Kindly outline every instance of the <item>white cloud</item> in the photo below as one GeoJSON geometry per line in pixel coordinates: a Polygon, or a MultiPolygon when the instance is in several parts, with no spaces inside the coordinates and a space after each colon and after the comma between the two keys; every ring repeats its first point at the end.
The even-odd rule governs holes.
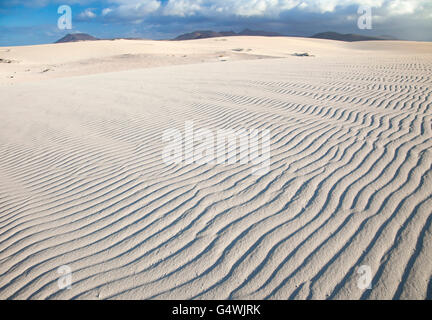
{"type": "Polygon", "coordinates": [[[409,1],[393,0],[389,5],[390,13],[394,15],[412,14],[413,13],[419,8],[422,6],[423,1],[413,0],[409,1]]]}
{"type": "Polygon", "coordinates": [[[110,2],[114,2],[118,4],[115,8],[115,6],[108,8],[102,9],[102,16],[113,17],[129,20],[134,23],[138,23],[142,21],[146,16],[155,12],[159,10],[161,6],[161,2],[157,0],[113,0],[110,2]]]}
{"type": "Polygon", "coordinates": [[[79,14],[79,17],[82,19],[92,19],[96,17],[97,15],[92,11],[96,10],[92,8],[88,8],[79,14]]]}
{"type": "Polygon", "coordinates": [[[185,17],[194,15],[199,12],[202,12],[204,8],[200,6],[203,1],[199,0],[179,0],[175,1],[169,1],[165,7],[164,6],[163,14],[166,15],[185,17]]]}
{"type": "Polygon", "coordinates": [[[102,11],[102,16],[105,16],[114,10],[110,8],[104,8],[102,11]]]}

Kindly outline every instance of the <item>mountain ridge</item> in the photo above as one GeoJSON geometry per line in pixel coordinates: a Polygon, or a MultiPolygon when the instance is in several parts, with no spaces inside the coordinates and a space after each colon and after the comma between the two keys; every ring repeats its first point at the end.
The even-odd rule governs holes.
{"type": "MultiPolygon", "coordinates": [[[[244,29],[240,32],[228,31],[220,31],[218,32],[210,30],[199,30],[188,33],[182,34],[170,40],[175,41],[179,41],[203,39],[220,37],[243,36],[254,36],[277,37],[287,37],[290,35],[285,35],[275,32],[271,32],[259,30],[244,29]]],[[[343,41],[348,42],[365,41],[388,40],[398,40],[390,36],[368,36],[357,34],[344,34],[336,32],[328,31],[315,34],[305,38],[310,38],[332,40],[343,41]]],[[[55,42],[56,43],[62,43],[84,41],[88,41],[103,40],[103,39],[97,38],[85,33],[75,33],[73,34],[68,34],[55,42]]],[[[121,39],[119,38],[115,38],[111,39],[104,39],[107,40],[121,39]]],[[[124,40],[128,38],[120,38],[124,40]]],[[[138,37],[133,39],[139,39],[138,37]]]]}
{"type": "Polygon", "coordinates": [[[56,43],[79,42],[77,41],[90,41],[101,40],[98,38],[96,38],[88,34],[84,33],[71,33],[73,34],[68,34],[63,37],[55,42],[56,43]]]}
{"type": "Polygon", "coordinates": [[[199,30],[188,33],[182,34],[171,40],[179,41],[186,40],[193,40],[207,38],[221,37],[234,36],[271,36],[269,37],[284,36],[282,34],[274,32],[270,32],[258,30],[245,29],[237,33],[233,31],[223,31],[217,32],[210,30],[199,30]]]}
{"type": "Polygon", "coordinates": [[[384,40],[394,40],[396,39],[391,39],[391,37],[385,36],[380,37],[374,36],[368,36],[356,34],[343,34],[336,32],[328,31],[326,32],[318,33],[311,36],[310,38],[333,40],[349,42],[365,41],[384,40]]]}

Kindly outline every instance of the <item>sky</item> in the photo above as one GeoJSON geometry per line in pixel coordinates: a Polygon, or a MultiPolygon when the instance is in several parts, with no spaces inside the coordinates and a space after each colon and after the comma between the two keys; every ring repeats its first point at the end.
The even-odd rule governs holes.
{"type": "Polygon", "coordinates": [[[133,38],[170,39],[180,34],[197,30],[227,31],[232,30],[238,32],[246,28],[257,30],[271,31],[293,36],[309,36],[319,32],[332,31],[343,33],[354,33],[372,36],[390,36],[403,40],[432,41],[432,0],[98,0],[0,0],[0,46],[32,45],[54,42],[68,33],[87,33],[99,38],[133,38]],[[59,29],[58,20],[64,12],[58,13],[58,8],[63,5],[71,7],[71,29],[59,29]],[[358,29],[358,19],[365,13],[364,8],[370,8],[372,25],[370,29],[358,29]]]}

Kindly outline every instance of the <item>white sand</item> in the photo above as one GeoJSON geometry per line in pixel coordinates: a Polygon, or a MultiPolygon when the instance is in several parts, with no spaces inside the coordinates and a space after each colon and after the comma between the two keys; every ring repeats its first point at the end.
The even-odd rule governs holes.
{"type": "Polygon", "coordinates": [[[396,41],[351,43],[312,39],[243,37],[176,42],[118,40],[21,47],[0,48],[0,58],[14,61],[0,64],[0,299],[27,299],[185,299],[307,299],[417,299],[432,298],[432,44],[396,41]],[[187,120],[193,120],[195,126],[214,130],[222,128],[268,128],[271,133],[271,168],[265,176],[252,176],[249,164],[213,165],[184,164],[167,166],[162,160],[162,134],[167,127],[181,130],[187,120]],[[364,264],[371,267],[373,279],[371,290],[359,289],[357,269],[364,264]],[[58,267],[68,265],[72,271],[72,289],[60,290],[58,267]],[[309,52],[315,57],[291,57],[291,53],[309,52]]]}

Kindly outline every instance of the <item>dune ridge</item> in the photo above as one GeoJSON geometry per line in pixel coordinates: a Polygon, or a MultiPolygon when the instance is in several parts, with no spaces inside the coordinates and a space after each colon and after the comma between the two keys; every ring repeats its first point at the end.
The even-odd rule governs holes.
{"type": "MultiPolygon", "coordinates": [[[[353,55],[337,55],[339,43],[325,55],[192,64],[94,74],[0,85],[0,93],[9,99],[1,104],[0,156],[0,299],[331,299],[432,299],[432,211],[432,55],[422,50],[413,53],[393,54],[377,50],[374,56],[361,54],[372,45],[365,43],[344,48],[353,55]],[[193,120],[196,127],[214,130],[247,128],[270,129],[271,165],[268,174],[252,176],[249,164],[211,165],[187,164],[167,166],[161,159],[163,130],[170,128],[182,129],[187,120],[193,120]],[[357,269],[363,265],[370,266],[373,273],[372,290],[359,290],[357,269]],[[57,269],[63,265],[71,266],[73,283],[70,290],[59,290],[57,269]]],[[[321,40],[311,40],[312,47],[321,40]]]]}

